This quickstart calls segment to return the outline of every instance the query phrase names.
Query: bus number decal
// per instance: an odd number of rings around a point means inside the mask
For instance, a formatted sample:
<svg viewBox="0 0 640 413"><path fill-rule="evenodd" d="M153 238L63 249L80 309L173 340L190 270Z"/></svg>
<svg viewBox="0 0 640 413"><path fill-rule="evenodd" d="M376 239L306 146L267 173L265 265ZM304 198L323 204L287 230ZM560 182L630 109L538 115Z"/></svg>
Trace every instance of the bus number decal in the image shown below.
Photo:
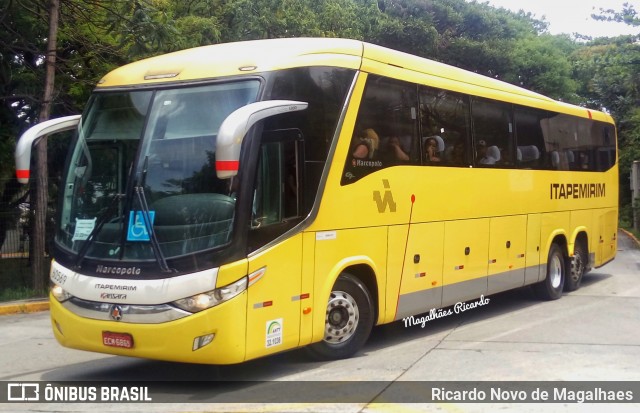
<svg viewBox="0 0 640 413"><path fill-rule="evenodd" d="M265 344L266 348L276 346L282 344L283 319L281 317L280 319L272 320L266 322L266 340Z"/></svg>

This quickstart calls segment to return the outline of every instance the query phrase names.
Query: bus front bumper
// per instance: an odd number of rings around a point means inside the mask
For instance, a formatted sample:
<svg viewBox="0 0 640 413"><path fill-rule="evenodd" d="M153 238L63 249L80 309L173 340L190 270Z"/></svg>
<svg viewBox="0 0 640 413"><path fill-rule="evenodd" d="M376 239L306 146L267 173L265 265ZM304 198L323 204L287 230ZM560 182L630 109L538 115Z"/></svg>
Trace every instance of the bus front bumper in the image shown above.
<svg viewBox="0 0 640 413"><path fill-rule="evenodd" d="M205 364L233 364L245 361L245 344L247 292L245 291L232 299L209 309L176 320L153 324L129 323L125 320L117 321L98 320L79 316L66 308L52 296L50 296L50 310L52 326L57 342L66 347L95 352L117 355L171 361Z"/></svg>

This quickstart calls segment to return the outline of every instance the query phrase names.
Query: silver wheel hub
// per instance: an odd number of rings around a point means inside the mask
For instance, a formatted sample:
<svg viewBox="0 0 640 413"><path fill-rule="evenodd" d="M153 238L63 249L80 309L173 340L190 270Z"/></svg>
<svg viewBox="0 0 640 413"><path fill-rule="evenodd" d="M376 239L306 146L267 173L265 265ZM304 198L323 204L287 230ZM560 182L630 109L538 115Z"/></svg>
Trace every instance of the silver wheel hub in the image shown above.
<svg viewBox="0 0 640 413"><path fill-rule="evenodd" d="M331 344L336 344L344 342L350 338L355 333L359 318L359 313L357 304L355 300L350 294L340 291L332 291L327 305L324 341Z"/></svg>
<svg viewBox="0 0 640 413"><path fill-rule="evenodd" d="M551 286L555 289L559 288L562 278L562 264L559 257L556 255L554 255L550 263L549 268L549 274Z"/></svg>

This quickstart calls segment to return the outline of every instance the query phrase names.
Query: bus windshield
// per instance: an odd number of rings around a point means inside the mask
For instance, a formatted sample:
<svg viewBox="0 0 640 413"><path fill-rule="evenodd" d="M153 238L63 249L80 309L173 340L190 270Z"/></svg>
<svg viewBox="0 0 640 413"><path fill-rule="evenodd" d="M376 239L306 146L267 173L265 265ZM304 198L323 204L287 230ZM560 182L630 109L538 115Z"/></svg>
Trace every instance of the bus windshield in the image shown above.
<svg viewBox="0 0 640 413"><path fill-rule="evenodd" d="M221 123L231 112L256 100L260 84L257 79L238 82L157 90L115 91L95 94L81 121L77 139L74 143L63 183L61 214L56 234L56 242L64 248L94 259L150 260L155 257L152 242L154 234L162 256L171 258L219 247L231 240L231 227L235 212L235 191L233 179L217 179L215 171L216 136Z"/></svg>

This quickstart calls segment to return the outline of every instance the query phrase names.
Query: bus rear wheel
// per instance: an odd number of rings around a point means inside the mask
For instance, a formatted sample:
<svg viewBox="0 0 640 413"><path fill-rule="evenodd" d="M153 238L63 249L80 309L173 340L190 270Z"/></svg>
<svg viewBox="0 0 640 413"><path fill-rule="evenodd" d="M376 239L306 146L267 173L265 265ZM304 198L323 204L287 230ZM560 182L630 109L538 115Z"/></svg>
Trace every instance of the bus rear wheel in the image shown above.
<svg viewBox="0 0 640 413"><path fill-rule="evenodd" d="M533 285L534 291L539 298L545 300L552 300L559 299L562 294L564 284L566 267L564 255L560 246L555 243L553 243L550 248L547 263L547 271L545 279L538 283Z"/></svg>
<svg viewBox="0 0 640 413"><path fill-rule="evenodd" d="M569 273L565 283L565 291L574 291L579 288L588 263L588 253L584 241L578 241L574 248L574 255L572 259Z"/></svg>
<svg viewBox="0 0 640 413"><path fill-rule="evenodd" d="M322 341L308 346L308 350L315 359L327 360L340 359L350 357L362 347L368 338L374 323L374 310L371 296L366 286L357 277L343 272L338 278L331 291L326 308L324 337Z"/></svg>

